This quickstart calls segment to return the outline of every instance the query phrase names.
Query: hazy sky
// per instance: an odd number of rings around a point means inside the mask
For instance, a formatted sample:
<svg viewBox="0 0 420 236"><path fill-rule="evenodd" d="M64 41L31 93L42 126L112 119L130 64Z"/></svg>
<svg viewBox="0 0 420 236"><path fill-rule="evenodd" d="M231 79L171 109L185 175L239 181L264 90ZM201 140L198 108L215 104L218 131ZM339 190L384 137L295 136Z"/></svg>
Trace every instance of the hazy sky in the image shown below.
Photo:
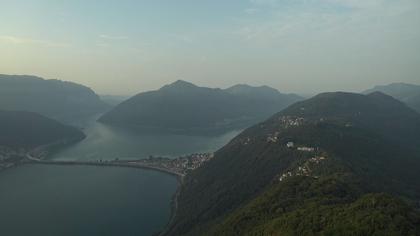
<svg viewBox="0 0 420 236"><path fill-rule="evenodd" d="M146 90L154 89L178 79L187 80L202 86L225 87L238 83L247 83L253 85L270 85L283 92L312 93L337 90L360 91L373 85L394 82L420 83L420 0L246 0L242 1L226 0L152 0L148 1L132 0L0 0L0 74L28 74L73 81L87 85L102 94L132 94Z"/></svg>

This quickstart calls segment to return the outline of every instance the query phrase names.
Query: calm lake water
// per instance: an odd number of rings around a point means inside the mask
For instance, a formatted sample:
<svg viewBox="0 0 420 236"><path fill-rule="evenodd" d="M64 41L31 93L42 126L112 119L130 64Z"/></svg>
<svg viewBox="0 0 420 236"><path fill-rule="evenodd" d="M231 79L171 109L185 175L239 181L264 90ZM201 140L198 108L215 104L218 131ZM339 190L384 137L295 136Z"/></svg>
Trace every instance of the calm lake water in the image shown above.
<svg viewBox="0 0 420 236"><path fill-rule="evenodd" d="M87 134L87 138L80 142L62 150L51 157L55 159L77 160L100 159L140 159L147 158L151 155L158 156L175 157L196 152L212 152L223 146L239 133L239 131L233 131L217 136L194 136L170 134L143 134L94 122L83 131Z"/></svg>
<svg viewBox="0 0 420 236"><path fill-rule="evenodd" d="M162 228L168 220L170 213L170 200L177 187L177 180L171 176L152 171L109 167L110 168L78 166L80 167L30 165L0 172L0 225L1 235L7 236L22 235L58 236L63 235L75 236L112 235L150 235Z"/></svg>
<svg viewBox="0 0 420 236"><path fill-rule="evenodd" d="M177 180L172 176L159 172L148 170L114 167L62 166L27 165L0 172L0 235L11 236L28 236L35 235L50 236L67 235L76 236L115 235L119 236L130 235L150 235L162 229L167 223L170 216L170 201L177 188ZM137 134L97 123L92 123L84 131L87 135L86 139L63 150L53 155L53 159L82 160L93 159L136 158L144 158L150 155L174 157L189 153L215 151L235 136L239 132L232 132L216 137L202 137L198 136Z"/></svg>

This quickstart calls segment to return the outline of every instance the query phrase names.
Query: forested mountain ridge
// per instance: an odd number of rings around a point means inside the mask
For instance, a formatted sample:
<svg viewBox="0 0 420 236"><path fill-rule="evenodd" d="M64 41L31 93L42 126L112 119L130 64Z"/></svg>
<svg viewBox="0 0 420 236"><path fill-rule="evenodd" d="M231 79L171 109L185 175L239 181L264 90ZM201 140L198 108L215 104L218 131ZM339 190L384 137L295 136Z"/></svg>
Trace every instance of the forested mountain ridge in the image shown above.
<svg viewBox="0 0 420 236"><path fill-rule="evenodd" d="M231 94L238 95L246 96L252 98L264 99L269 100L273 100L281 98L286 102L294 102L302 99L303 98L295 94L284 94L273 88L268 86L262 86L256 87L245 84L238 84L223 90Z"/></svg>
<svg viewBox="0 0 420 236"><path fill-rule="evenodd" d="M181 189L176 218L167 235L242 235L247 232L251 235L333 235L337 233L347 235L359 224L345 224L352 219L361 219L369 211L377 212L378 219L374 224L360 222L360 233L373 232L377 233L384 232L382 225L389 225L391 232L412 235L419 233L419 216L410 206L389 195L368 194L384 192L403 197L410 204L415 204L420 198L419 177L420 160L417 143L420 139L419 127L420 115L392 97L379 93L366 95L338 92L320 94L310 99L294 104L267 120L246 130L217 152L213 159L187 177ZM395 217L385 218L389 213L386 208L377 208L375 204L365 205L371 201L386 205L394 206ZM294 188L295 184L305 186L318 186L308 190ZM266 195L273 194L275 201L267 200ZM299 225L299 218L308 224ZM361 205L366 209L354 209ZM291 184L286 184L290 181L298 181ZM262 210L255 214L254 210ZM337 223L337 228L331 227Z"/></svg>
<svg viewBox="0 0 420 236"><path fill-rule="evenodd" d="M26 111L35 112L40 114L60 121L66 123L71 123L76 120L82 119L107 110L109 106L100 100L99 96L89 88L75 83L57 80L46 80L36 76L20 75L6 75L0 74L0 109L12 111Z"/></svg>
<svg viewBox="0 0 420 236"><path fill-rule="evenodd" d="M183 81L177 81L173 83L165 86L158 90L141 93L123 102L100 118L99 121L111 124L135 128L154 128L172 131L193 131L222 130L247 126L262 120L266 118L290 104L301 99L296 95L290 95L282 94L274 89L266 87L253 87L245 85L240 85L225 89L199 87L191 83Z"/></svg>
<svg viewBox="0 0 420 236"><path fill-rule="evenodd" d="M31 149L39 146L46 145L61 141L68 142L83 139L85 136L82 131L76 128L62 124L54 120L32 112L12 111L0 111L0 146L4 146L14 148L18 148Z"/></svg>
<svg viewBox="0 0 420 236"><path fill-rule="evenodd" d="M405 103L412 108L418 112L420 112L420 85L417 85L405 83L394 83L387 85L375 86L374 88L367 90L362 93L367 94L377 91L387 94Z"/></svg>
<svg viewBox="0 0 420 236"><path fill-rule="evenodd" d="M337 92L335 93L324 93L307 100L293 104L281 113L291 116L300 116L310 120L317 121L315 120L333 122L349 126L353 126L370 130L394 140L404 145L409 144L409 146L420 146L420 138L419 134L420 130L420 114L411 109L406 105L390 96L380 92L374 92L367 95L363 95L343 92Z"/></svg>

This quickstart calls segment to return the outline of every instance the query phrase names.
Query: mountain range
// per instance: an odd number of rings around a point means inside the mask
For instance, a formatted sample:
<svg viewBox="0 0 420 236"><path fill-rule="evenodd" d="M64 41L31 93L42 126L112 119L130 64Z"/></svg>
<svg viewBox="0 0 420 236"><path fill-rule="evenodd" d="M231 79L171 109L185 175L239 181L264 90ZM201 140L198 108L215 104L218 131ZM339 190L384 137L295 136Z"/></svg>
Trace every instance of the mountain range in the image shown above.
<svg viewBox="0 0 420 236"><path fill-rule="evenodd" d="M291 94L283 94L276 90L267 86L257 87L253 87L246 85L236 85L227 89L199 87L191 83L179 80L171 84L164 86L159 90L141 93L121 103L100 118L99 121L104 123L135 128L146 128L159 129L173 131L192 131L223 130L247 126L263 120L271 115L296 101L301 100L299 96Z"/></svg>
<svg viewBox="0 0 420 236"><path fill-rule="evenodd" d="M66 123L72 123L79 120L107 110L109 106L100 100L99 96L89 88L72 82L68 82L57 80L46 80L36 76L18 75L6 75L0 74L0 110L21 111L26 111L35 112L40 114L60 121Z"/></svg>
<svg viewBox="0 0 420 236"><path fill-rule="evenodd" d="M132 128L153 129L180 132L196 132L242 128L252 125L215 153L212 159L183 178L177 198L177 210L174 218L165 234L171 235L420 235L420 137L419 86L406 84L394 84L376 87L361 94L341 92L323 93L306 100L294 94L283 94L275 89L265 86L257 87L241 84L225 89L200 87L186 81L177 81L154 91L141 93L125 101L120 97L105 96L115 107L98 120L104 123ZM45 145L75 141L86 137L79 129L58 122L69 122L101 112L109 108L92 90L82 85L55 80L45 80L38 77L0 75L0 146L29 150Z"/></svg>
<svg viewBox="0 0 420 236"><path fill-rule="evenodd" d="M176 215L166 235L420 235L420 216L417 210L420 197L420 151L420 115L406 105L390 96L377 92L366 95L340 92L320 94L305 101L297 102L263 122L248 128L222 148L216 152L214 158L185 177L180 189Z"/></svg>
<svg viewBox="0 0 420 236"><path fill-rule="evenodd" d="M394 97L395 98L405 103L412 108L419 112L420 112L420 85L409 84L405 83L394 83L387 85L376 86L373 88L365 91L362 93L367 94L375 91L379 91Z"/></svg>

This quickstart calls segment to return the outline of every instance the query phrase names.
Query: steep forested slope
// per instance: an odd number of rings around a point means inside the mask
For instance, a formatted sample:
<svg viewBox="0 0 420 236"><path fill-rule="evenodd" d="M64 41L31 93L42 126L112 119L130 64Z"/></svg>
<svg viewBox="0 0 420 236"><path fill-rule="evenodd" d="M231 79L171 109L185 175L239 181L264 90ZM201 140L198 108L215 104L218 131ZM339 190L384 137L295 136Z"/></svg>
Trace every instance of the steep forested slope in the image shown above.
<svg viewBox="0 0 420 236"><path fill-rule="evenodd" d="M402 201L384 193L368 194L360 195L358 188L335 178L323 178L319 180L308 177L294 177L287 181L275 185L245 206L231 214L222 224L218 225L206 234L213 235L416 235L420 234L420 215Z"/></svg>
<svg viewBox="0 0 420 236"><path fill-rule="evenodd" d="M370 199L396 205L398 215L402 217L401 221L379 218L377 224L360 224L362 232L376 231L378 225L390 223L390 227L403 227L402 232L411 232L415 230L411 213L400 200L391 197L379 195L365 195L371 193L386 192L395 196L401 196L414 204L420 197L420 160L418 144L420 140L420 115L392 97L379 93L364 95L338 92L321 94L310 99L292 105L264 122L249 128L216 153L214 158L203 167L193 172L186 179L180 193L177 216L168 235L198 235L206 233L218 234L240 229L242 225L236 225L236 220L253 222L250 226L255 235L273 235L271 230L275 230L280 235L303 231L289 231L295 227L292 222L286 220L293 216L298 221L296 214L312 210L326 222L318 227L315 221L304 230L314 230L318 233L338 232L347 226L350 232L352 225L342 225L345 221L359 218L371 210L381 216L388 214L387 209L376 209L374 204L367 209L353 210ZM255 201L259 202L263 192L275 193L279 201L291 201L292 210L279 214L268 211L259 216L252 215L247 207ZM308 192L300 190L278 187L296 178L304 184L320 187ZM283 199L292 192L304 198L291 197ZM339 228L330 228L336 222ZM333 196L329 196L329 191L334 192ZM310 220L301 215L302 220ZM409 222L406 228L401 225ZM267 220L257 221L260 217Z"/></svg>

